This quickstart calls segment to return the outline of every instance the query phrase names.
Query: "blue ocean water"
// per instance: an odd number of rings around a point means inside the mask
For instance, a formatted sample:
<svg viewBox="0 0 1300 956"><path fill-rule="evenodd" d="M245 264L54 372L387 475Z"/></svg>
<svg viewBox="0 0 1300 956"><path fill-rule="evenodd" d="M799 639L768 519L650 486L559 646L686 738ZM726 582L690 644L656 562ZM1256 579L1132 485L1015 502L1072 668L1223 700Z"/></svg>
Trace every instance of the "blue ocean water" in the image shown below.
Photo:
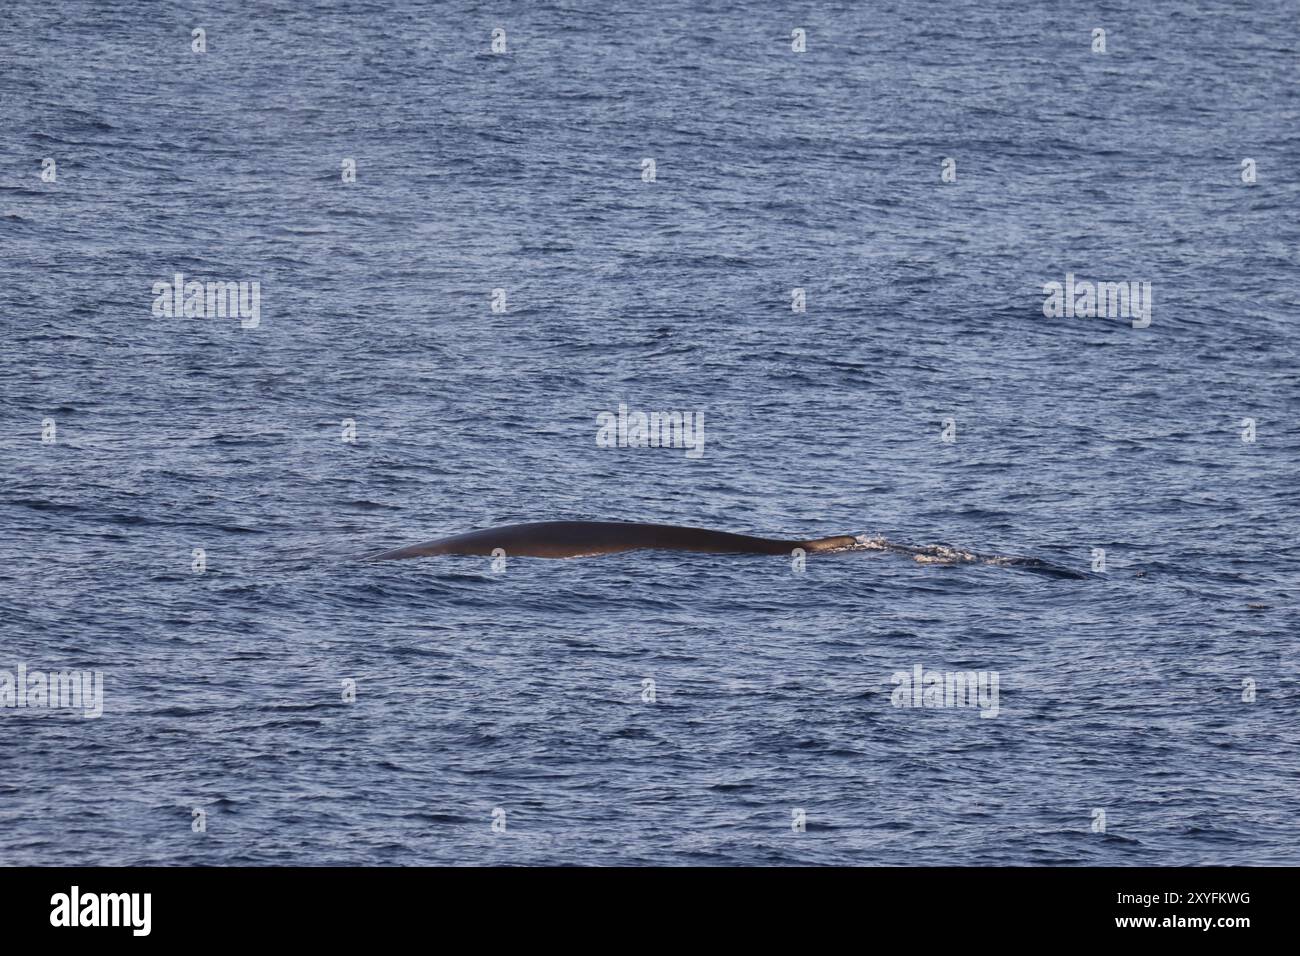
<svg viewBox="0 0 1300 956"><path fill-rule="evenodd" d="M0 670L102 671L104 715L0 708L0 861L9 864L1299 864L1300 432L1297 6L1294 2L1043 5L835 3L778 12L758 4L421 4L266 2L244 9L19 1L0 16L0 479ZM641 553L568 561L456 557L364 564L355 555L494 524L554 519L655 521L795 538L849 533L1039 559L1086 573L1073 580L980 563L924 564L887 551L810 556L802 573L786 557ZM1151 322L1043 315L1043 284L1067 278L1152 283ZM619 407L703 415L705 450L598 447L596 416ZM154 314L155 282L190 279L259 282L260 322ZM894 706L895 673L996 672L999 711Z"/></svg>

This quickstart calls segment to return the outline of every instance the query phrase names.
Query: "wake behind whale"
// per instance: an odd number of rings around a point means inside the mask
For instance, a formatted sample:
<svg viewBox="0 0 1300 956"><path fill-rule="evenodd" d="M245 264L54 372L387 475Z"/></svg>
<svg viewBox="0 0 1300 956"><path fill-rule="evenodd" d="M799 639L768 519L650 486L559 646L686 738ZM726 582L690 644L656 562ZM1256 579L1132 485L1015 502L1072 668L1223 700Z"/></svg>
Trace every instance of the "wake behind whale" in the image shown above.
<svg viewBox="0 0 1300 956"><path fill-rule="evenodd" d="M809 539L779 539L675 525L596 521L550 521L509 525L463 533L369 555L368 560L390 560L445 555L497 555L550 558L585 557L647 549L726 554L790 554L798 550L808 553L883 551L908 555L919 563L936 564L974 563L1017 567L1054 577L1087 578L1086 574L1034 558L983 554L944 545L913 546L866 535L839 535Z"/></svg>

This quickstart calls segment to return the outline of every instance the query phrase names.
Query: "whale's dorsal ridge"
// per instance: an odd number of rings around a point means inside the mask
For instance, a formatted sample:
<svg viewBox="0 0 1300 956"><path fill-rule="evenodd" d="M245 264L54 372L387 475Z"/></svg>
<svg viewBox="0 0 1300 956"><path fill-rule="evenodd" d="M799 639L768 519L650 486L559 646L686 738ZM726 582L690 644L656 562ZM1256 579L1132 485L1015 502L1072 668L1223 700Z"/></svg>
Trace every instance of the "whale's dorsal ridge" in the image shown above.
<svg viewBox="0 0 1300 956"><path fill-rule="evenodd" d="M499 549L509 556L560 558L589 556L641 549L674 550L714 553L786 554L799 547L815 552L853 546L854 539L848 536L808 540L789 540L761 537L685 526L609 521L541 521L503 526L453 535L372 555L369 560L403 559L447 554L460 555L490 555Z"/></svg>

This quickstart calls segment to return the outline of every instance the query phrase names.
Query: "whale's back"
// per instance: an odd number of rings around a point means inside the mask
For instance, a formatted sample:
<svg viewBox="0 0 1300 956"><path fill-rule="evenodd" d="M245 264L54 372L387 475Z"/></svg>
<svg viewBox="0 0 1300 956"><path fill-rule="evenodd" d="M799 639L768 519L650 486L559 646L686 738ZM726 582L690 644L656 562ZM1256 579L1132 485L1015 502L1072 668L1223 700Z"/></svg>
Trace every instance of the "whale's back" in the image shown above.
<svg viewBox="0 0 1300 956"><path fill-rule="evenodd" d="M646 549L723 553L785 554L800 546L814 551L835 549L840 546L823 543L845 541L851 546L854 540L850 537L818 539L814 541L785 540L673 525L591 521L552 521L511 525L454 535L373 555L374 560L400 559L448 554L457 555L491 555L499 549L508 556L559 558L577 557Z"/></svg>

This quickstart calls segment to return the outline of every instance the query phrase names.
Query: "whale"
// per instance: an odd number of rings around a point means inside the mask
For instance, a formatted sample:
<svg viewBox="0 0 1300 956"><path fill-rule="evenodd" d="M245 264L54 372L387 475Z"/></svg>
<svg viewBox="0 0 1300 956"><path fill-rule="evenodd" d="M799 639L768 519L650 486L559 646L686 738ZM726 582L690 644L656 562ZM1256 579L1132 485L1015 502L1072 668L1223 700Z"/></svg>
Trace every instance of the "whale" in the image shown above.
<svg viewBox="0 0 1300 956"><path fill-rule="evenodd" d="M548 558L576 558L647 549L722 554L790 554L798 548L806 552L828 552L853 549L859 545L855 536L843 535L811 539L780 539L674 525L602 521L545 521L509 525L448 536L366 556L368 560L407 559L441 555L492 555L499 550L508 556Z"/></svg>
<svg viewBox="0 0 1300 956"><path fill-rule="evenodd" d="M1087 579L1089 574L1033 557L982 554L946 545L913 545L889 541L880 536L840 535L807 539L773 538L676 525L607 521L544 521L509 525L457 534L403 547L359 556L363 560L393 560L445 555L577 558L641 550L654 550L733 554L790 555L800 549L805 553L857 551L889 552L909 557L917 563L945 565L978 564L1019 568L1049 577Z"/></svg>

